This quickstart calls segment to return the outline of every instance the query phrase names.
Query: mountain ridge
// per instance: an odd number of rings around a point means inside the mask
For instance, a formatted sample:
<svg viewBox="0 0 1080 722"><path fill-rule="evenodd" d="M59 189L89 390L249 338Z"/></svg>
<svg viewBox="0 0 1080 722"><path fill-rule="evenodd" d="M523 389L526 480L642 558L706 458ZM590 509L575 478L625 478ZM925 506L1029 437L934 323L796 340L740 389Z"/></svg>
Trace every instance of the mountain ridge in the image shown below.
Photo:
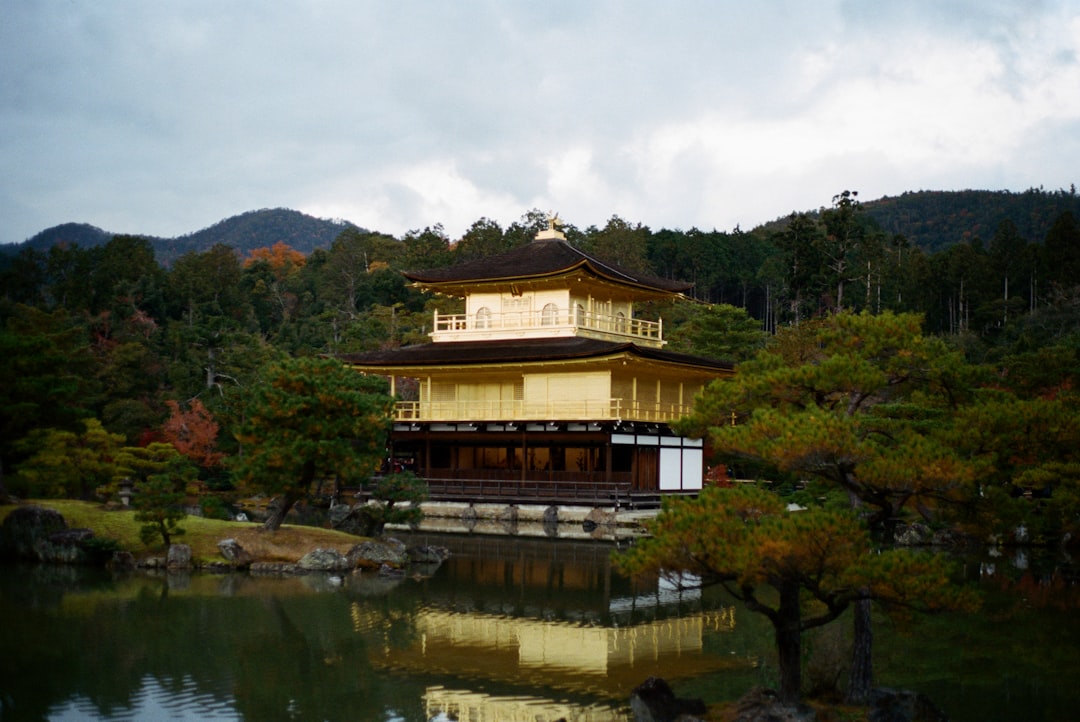
<svg viewBox="0 0 1080 722"><path fill-rule="evenodd" d="M863 209L888 235L904 235L911 244L930 252L937 252L956 243L980 240L988 243L1002 219L1014 221L1021 236L1032 242L1041 242L1055 219L1066 210L1080 218L1080 196L1073 185L1069 190L1048 191L1032 188L1022 192L975 190L943 191L919 190L862 202ZM159 263L166 266L188 251L204 251L220 243L234 248L244 256L255 248L266 247L282 242L307 255L317 248L328 248L342 231L352 227L364 233L368 230L346 220L321 219L295 210L283 208L264 208L231 216L200 230L170 238L139 234L127 234L147 239L153 247ZM86 223L69 222L43 230L24 242L0 245L0 253L14 256L27 247L43 252L60 243L77 244L84 248L106 244L116 234ZM755 227L766 230L783 226L798 211ZM820 208L803 212L812 215L820 212Z"/></svg>
<svg viewBox="0 0 1080 722"><path fill-rule="evenodd" d="M14 255L28 247L43 252L60 243L74 244L86 248L103 245L116 235L130 235L148 240L153 248L158 262L166 266L189 251L204 251L217 244L228 245L244 255L256 248L269 246L282 242L308 255L317 248L328 248L340 233L348 228L364 229L348 221L321 219L292 209L275 208L249 211L223 219L207 227L184 235L168 238L136 233L120 234L107 231L87 223L65 223L45 229L24 242L0 246L0 251Z"/></svg>

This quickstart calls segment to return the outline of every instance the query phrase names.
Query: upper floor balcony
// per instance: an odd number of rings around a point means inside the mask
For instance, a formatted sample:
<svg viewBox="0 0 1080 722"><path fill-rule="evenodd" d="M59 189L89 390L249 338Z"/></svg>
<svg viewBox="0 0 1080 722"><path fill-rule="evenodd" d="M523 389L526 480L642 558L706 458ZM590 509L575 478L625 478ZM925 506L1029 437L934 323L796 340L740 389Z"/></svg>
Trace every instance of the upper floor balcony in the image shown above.
<svg viewBox="0 0 1080 722"><path fill-rule="evenodd" d="M472 314L441 314L435 311L432 338L434 342L458 341L505 340L577 336L583 336L618 342L633 342L643 346L658 348L664 346L662 321L649 321L627 317L623 314L610 314L587 311L583 307L561 308L549 304L539 311L518 311L497 313L483 308Z"/></svg>
<svg viewBox="0 0 1080 722"><path fill-rule="evenodd" d="M522 422L571 421L627 421L661 423L670 423L690 414L694 408L689 404L611 398L609 399L553 400L533 402L517 400L463 401L432 402L428 401L400 401L395 405L394 420L400 422L468 422L491 421Z"/></svg>

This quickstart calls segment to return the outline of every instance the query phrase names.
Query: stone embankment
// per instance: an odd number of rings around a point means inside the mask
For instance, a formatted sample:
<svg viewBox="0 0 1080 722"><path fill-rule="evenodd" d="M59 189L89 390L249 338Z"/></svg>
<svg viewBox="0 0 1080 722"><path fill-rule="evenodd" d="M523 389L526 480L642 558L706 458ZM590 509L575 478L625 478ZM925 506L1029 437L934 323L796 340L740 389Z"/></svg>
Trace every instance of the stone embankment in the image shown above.
<svg viewBox="0 0 1080 722"><path fill-rule="evenodd" d="M427 532L461 533L495 535L550 537L585 540L623 540L643 536L646 532L644 523L657 515L657 510L633 510L562 505L540 505L451 502L426 502L420 505L424 515L420 528Z"/></svg>
<svg viewBox="0 0 1080 722"><path fill-rule="evenodd" d="M234 538L223 539L217 544L223 560L200 563L193 559L190 546L183 544L170 544L166 556L137 559L131 552L116 549L115 544L97 538L90 529L70 529L60 512L28 504L12 511L0 526L0 558L6 558L47 563L82 564L108 564L116 568L180 570L199 570L219 572L246 571L255 574L304 574L314 572L343 573L366 569L390 576L408 574L425 576L433 572L450 554L445 548L433 546L408 547L400 541L390 538L360 541L344 553L335 549L316 548L306 553L296 563L261 560L247 550Z"/></svg>

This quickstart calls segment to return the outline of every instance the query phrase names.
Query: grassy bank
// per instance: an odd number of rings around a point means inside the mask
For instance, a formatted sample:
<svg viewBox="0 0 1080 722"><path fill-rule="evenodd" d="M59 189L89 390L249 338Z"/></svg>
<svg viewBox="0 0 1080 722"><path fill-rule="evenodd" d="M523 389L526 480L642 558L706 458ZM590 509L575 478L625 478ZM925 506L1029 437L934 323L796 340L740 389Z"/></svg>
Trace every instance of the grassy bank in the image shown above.
<svg viewBox="0 0 1080 722"><path fill-rule="evenodd" d="M284 525L276 532L264 532L260 523L226 521L187 516L180 525L186 532L172 541L191 546L193 559L198 563L224 560L216 546L222 539L233 538L258 561L277 562L296 562L306 553L316 548L335 549L344 554L363 538L341 532L313 527ZM134 512L129 510L107 510L98 503L70 500L36 500L28 503L55 510L63 516L70 528L90 528L97 537L112 539L139 558L162 555L165 551L161 543L148 547L139 540L140 524L134 520ZM17 506L0 506L0 523Z"/></svg>

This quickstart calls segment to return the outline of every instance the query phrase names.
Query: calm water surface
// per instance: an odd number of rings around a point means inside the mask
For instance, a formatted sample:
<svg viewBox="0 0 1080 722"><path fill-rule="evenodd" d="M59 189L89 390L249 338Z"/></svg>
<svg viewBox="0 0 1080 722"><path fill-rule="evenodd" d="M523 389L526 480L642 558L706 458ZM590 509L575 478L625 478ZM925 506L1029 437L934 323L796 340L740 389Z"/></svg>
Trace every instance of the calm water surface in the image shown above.
<svg viewBox="0 0 1080 722"><path fill-rule="evenodd" d="M450 546L455 555L429 578L385 579L372 574L278 578L237 575L121 575L64 567L0 566L0 712L1 720L331 720L428 721L432 720L618 722L630 719L627 702L631 689L652 674L666 678L680 695L701 697L711 702L733 699L755 684L776 684L770 627L717 590L681 595L657 582L634 584L611 570L609 543L445 535L411 540ZM1051 573L1034 574L1003 557L992 568L974 563L965 568L968 576L982 578L988 601L981 615L932 617L900 629L882 619L875 638L878 682L926 691L955 721L1052 721L1080 719L1080 621L1075 588ZM835 642L820 637L807 646L826 658Z"/></svg>

